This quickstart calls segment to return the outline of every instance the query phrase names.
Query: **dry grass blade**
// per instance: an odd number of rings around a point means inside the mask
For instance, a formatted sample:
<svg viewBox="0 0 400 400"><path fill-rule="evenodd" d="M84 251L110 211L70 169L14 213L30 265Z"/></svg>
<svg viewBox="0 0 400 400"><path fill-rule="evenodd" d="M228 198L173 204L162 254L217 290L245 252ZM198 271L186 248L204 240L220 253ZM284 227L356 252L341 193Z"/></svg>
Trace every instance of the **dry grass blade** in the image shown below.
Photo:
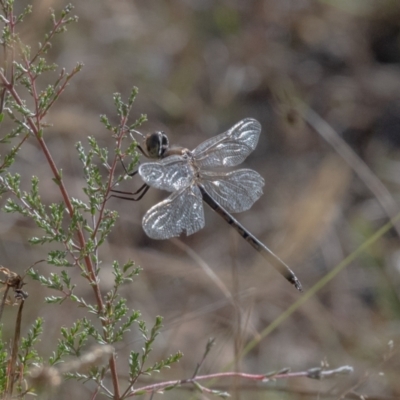
<svg viewBox="0 0 400 400"><path fill-rule="evenodd" d="M3 291L4 291L4 293L0 306L0 322L1 320L4 308L7 298L8 292L10 287L7 285L0 290Z"/></svg>
<svg viewBox="0 0 400 400"><path fill-rule="evenodd" d="M21 289L25 284L23 280L23 277L5 267L1 266L0 270L6 277L5 281L0 281L5 287L5 291L0 308L0 321L1 319L5 304L10 304L15 305L19 300L19 306L14 333L11 357L8 363L7 372L7 385L5 393L11 398L13 392L14 384L16 377L16 365L17 361L20 337L22 316L22 312L25 300L29 295ZM10 288L12 288L15 294L16 301L12 302L6 298Z"/></svg>
<svg viewBox="0 0 400 400"><path fill-rule="evenodd" d="M196 263L201 267L204 272L210 279L220 290L223 294L231 303L231 304L235 306L235 302L231 293L227 287L224 283L210 267L196 252L187 245L180 240L175 238L170 239L176 246L182 250Z"/></svg>
<svg viewBox="0 0 400 400"><path fill-rule="evenodd" d="M291 263L296 262L298 264L305 259L314 246L336 218L338 207L346 193L351 181L351 170L337 155L333 154L326 157L320 164L317 172L303 191L303 193L298 200L293 203L287 214L285 226L286 225L288 233L283 247L278 249L278 253L280 254Z"/></svg>
<svg viewBox="0 0 400 400"><path fill-rule="evenodd" d="M314 111L309 108L302 112L303 117L311 127L327 141L344 160L345 160L374 195L389 218L394 219L400 210L389 191L385 186L373 172L342 138L338 134L327 122ZM395 221L394 226L399 237L400 237L400 223Z"/></svg>
<svg viewBox="0 0 400 400"><path fill-rule="evenodd" d="M16 322L12 349L11 358L9 362L7 373L7 382L8 386L6 392L10 397L11 397L15 380L16 364L17 360L19 343L20 339L21 326L22 316L22 312L25 300L26 299L22 298L18 311Z"/></svg>
<svg viewBox="0 0 400 400"><path fill-rule="evenodd" d="M5 290L1 303L0 308L0 320L1 320L4 307L7 301L7 297L9 289L13 288L17 298L26 298L27 296L26 292L23 291L22 288L24 286L23 277L13 272L7 268L0 266L0 272L6 275L7 278L4 281L0 280L1 284L5 285L4 291Z"/></svg>

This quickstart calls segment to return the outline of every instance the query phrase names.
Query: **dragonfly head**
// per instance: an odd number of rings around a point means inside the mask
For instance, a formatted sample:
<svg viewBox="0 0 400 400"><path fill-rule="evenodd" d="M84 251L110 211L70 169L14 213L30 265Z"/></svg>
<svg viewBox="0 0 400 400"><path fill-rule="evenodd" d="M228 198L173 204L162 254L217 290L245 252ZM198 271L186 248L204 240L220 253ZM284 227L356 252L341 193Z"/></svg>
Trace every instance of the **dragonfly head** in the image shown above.
<svg viewBox="0 0 400 400"><path fill-rule="evenodd" d="M167 152L169 148L169 141L167 136L163 131L159 131L145 135L138 131L130 128L130 134L132 139L136 141L134 137L132 136L132 132L140 135L142 139L142 143L138 147L141 152L147 157L153 159L160 159L165 157Z"/></svg>
<svg viewBox="0 0 400 400"><path fill-rule="evenodd" d="M157 159L162 159L169 146L169 141L167 136L163 131L159 131L147 135L144 139L143 147L147 157Z"/></svg>

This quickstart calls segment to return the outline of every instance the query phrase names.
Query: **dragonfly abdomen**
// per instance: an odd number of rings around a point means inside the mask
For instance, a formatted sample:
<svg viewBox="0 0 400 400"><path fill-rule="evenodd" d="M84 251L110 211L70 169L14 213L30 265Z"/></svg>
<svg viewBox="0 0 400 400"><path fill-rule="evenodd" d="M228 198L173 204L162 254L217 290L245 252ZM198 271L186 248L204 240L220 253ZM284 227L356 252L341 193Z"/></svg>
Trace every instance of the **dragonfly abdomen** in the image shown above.
<svg viewBox="0 0 400 400"><path fill-rule="evenodd" d="M215 200L211 197L201 185L199 186L204 202L207 204L219 215L227 222L255 249L262 255L265 260L270 264L282 275L300 291L302 291L302 287L300 282L292 270L278 257L266 246L261 242L245 228L232 216Z"/></svg>

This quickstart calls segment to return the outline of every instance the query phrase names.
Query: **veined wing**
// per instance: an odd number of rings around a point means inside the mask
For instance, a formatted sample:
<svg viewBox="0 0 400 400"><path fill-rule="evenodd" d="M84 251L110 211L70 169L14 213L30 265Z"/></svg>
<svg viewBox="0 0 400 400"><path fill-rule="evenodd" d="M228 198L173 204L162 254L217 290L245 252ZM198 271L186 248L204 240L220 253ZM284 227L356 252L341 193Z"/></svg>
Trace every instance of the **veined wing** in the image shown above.
<svg viewBox="0 0 400 400"><path fill-rule="evenodd" d="M229 167L235 166L243 162L248 155L254 150L257 145L260 132L261 132L261 126L259 122L250 118L245 118L227 131L221 134L207 140L193 150L193 155L197 165L201 168L206 167L218 167L222 166Z"/></svg>
<svg viewBox="0 0 400 400"><path fill-rule="evenodd" d="M206 171L201 171L199 182L208 194L227 211L233 213L241 212L250 209L254 202L258 200L262 194L262 189L264 185L264 179L256 171L249 169L241 169L226 173L222 173Z"/></svg>
<svg viewBox="0 0 400 400"><path fill-rule="evenodd" d="M198 186L192 185L173 193L165 200L155 205L144 215L142 223L144 230L149 237L155 239L166 239L178 236L185 230L188 236L203 228L205 224L202 196Z"/></svg>
<svg viewBox="0 0 400 400"><path fill-rule="evenodd" d="M190 185L194 177L194 173L193 169L189 163L187 157L175 155L166 158L157 162L151 162L140 165L139 170L140 175L146 184L155 188L172 192L182 189Z"/></svg>

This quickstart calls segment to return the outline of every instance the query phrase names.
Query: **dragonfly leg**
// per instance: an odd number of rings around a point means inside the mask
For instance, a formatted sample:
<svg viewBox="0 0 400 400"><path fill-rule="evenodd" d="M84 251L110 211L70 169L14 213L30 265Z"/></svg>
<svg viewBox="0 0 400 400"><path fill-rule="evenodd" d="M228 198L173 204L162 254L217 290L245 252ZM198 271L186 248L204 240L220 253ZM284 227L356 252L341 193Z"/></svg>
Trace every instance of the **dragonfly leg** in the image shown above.
<svg viewBox="0 0 400 400"><path fill-rule="evenodd" d="M132 177L138 173L138 170L132 172L128 172L128 171L121 157L122 156L119 156L121 164L125 172L125 174L131 177Z"/></svg>
<svg viewBox="0 0 400 400"><path fill-rule="evenodd" d="M111 192L115 193L119 193L110 195L108 199L112 197L128 200L133 201L138 201L142 199L149 189L151 187L146 184L144 184L135 192L131 192L115 190L111 190ZM133 197L128 197L130 196L134 196L137 195L139 196L137 198ZM122 196L119 194L126 195L128 196Z"/></svg>
<svg viewBox="0 0 400 400"><path fill-rule="evenodd" d="M125 174L131 177L137 174L138 172L138 170L131 172L132 173L128 172L128 171L120 155L119 157L120 161L125 172ZM137 148L142 154L142 155L146 156L146 154L140 145L138 143Z"/></svg>
<svg viewBox="0 0 400 400"><path fill-rule="evenodd" d="M129 196L123 196L112 194L109 196L107 200L108 200L112 197L128 200L133 201L138 201L142 199L143 197L147 192L149 188L148 184L143 184L137 191L133 192L116 190L117 189L112 189L110 190L111 192L120 194L124 195L128 195ZM121 157L119 157L123 168L126 174L127 175L132 177L138 173L138 170L129 173L125 166ZM143 154L144 154L142 149L138 144L138 147ZM130 196L134 196L136 195L140 195L136 198L132 197L127 197Z"/></svg>
<svg viewBox="0 0 400 400"><path fill-rule="evenodd" d="M142 154L143 155L147 157L146 154L140 145L138 143L137 148Z"/></svg>

